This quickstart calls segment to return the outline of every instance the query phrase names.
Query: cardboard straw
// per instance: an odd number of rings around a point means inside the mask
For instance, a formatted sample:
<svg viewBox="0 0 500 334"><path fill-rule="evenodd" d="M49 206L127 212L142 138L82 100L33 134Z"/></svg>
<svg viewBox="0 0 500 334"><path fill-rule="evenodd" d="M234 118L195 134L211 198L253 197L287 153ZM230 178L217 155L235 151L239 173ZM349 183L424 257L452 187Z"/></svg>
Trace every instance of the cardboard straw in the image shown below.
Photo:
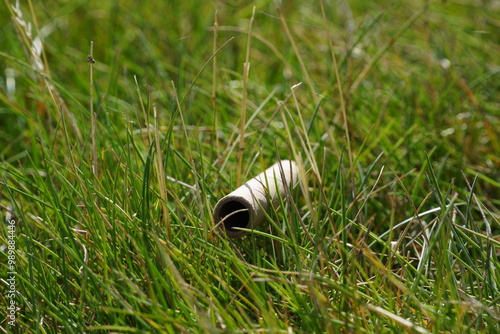
<svg viewBox="0 0 500 334"><path fill-rule="evenodd" d="M272 166L262 173L253 178L231 193L219 200L214 209L214 221L221 224L224 228L228 237L233 238L243 237L247 231L242 231L234 228L239 228L253 229L260 224L265 221L265 213L269 208L278 206L280 196L285 198L286 192L286 188L295 185L298 180L298 169L296 163L290 160L282 160Z"/></svg>

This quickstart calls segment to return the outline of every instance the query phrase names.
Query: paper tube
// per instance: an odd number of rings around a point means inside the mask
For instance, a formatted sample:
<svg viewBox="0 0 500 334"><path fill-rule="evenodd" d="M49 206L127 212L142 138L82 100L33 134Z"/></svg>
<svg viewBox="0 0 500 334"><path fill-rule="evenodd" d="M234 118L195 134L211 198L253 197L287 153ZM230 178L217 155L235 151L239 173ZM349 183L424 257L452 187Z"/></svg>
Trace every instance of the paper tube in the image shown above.
<svg viewBox="0 0 500 334"><path fill-rule="evenodd" d="M262 173L253 178L231 193L219 200L214 209L214 220L216 224L221 223L225 230L228 237L233 238L243 237L247 233L233 228L237 227L249 229L253 229L260 224L265 221L265 213L271 206L276 207L279 203L279 194L284 198L286 194L286 188L295 185L298 180L298 169L296 163L290 160L282 160L272 166Z"/></svg>

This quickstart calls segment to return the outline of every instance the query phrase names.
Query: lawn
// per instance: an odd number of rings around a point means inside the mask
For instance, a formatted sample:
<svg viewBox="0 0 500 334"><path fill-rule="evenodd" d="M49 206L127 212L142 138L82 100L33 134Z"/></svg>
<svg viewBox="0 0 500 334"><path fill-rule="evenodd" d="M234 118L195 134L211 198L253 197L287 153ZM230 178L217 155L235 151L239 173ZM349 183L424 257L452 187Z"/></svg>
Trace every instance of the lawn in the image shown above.
<svg viewBox="0 0 500 334"><path fill-rule="evenodd" d="M4 0L0 5L0 263L1 303L6 315L0 322L1 333L500 333L500 4L489 0L405 1L322 0L316 1L232 1ZM212 213L218 200L281 159L295 160L300 182L278 198L278 204L265 212L265 222L242 238L230 239Z"/></svg>

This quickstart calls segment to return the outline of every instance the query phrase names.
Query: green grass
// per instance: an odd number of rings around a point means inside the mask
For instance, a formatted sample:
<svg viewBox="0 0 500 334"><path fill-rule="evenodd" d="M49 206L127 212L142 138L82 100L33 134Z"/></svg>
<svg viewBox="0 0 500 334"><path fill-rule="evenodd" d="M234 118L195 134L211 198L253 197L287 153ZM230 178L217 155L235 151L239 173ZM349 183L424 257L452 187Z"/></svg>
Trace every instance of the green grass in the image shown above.
<svg viewBox="0 0 500 334"><path fill-rule="evenodd" d="M500 124L500 8L495 1L327 1L322 2L292 1L255 3L195 1L22 1L18 11L6 0L0 6L0 184L2 305L8 305L8 220L16 221L16 327L1 319L1 333L467 333L500 333ZM300 167L302 182L268 214L268 222L243 239L229 240L215 226L211 213L218 199L280 159L294 159ZM31 50L39 44L44 46L40 54ZM96 64L84 61L91 53Z"/></svg>

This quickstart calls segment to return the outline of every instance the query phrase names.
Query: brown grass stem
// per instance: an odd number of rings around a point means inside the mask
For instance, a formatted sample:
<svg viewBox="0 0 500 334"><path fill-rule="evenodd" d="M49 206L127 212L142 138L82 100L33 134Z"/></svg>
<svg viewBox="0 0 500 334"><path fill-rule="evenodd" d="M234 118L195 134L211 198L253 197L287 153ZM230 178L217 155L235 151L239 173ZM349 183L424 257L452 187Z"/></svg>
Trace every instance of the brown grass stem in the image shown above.
<svg viewBox="0 0 500 334"><path fill-rule="evenodd" d="M243 153L245 146L245 128L246 120L247 98L247 87L250 64L249 60L250 56L252 29L255 13L255 6L253 9L252 16L250 21L248 34L247 38L247 42L245 60L243 68L243 88L241 109L240 130L238 157L237 182L237 186L241 185L242 179L243 157Z"/></svg>
<svg viewBox="0 0 500 334"><path fill-rule="evenodd" d="M92 171L94 176L98 177L99 173L98 163L97 156L97 136L96 132L97 124L97 116L95 112L93 107L94 99L94 80L93 76L94 68L94 64L95 62L93 58L93 40L90 43L90 55L88 59L89 64L90 68L90 99L89 104L90 102L91 125L91 140L92 150L91 154L92 158Z"/></svg>

